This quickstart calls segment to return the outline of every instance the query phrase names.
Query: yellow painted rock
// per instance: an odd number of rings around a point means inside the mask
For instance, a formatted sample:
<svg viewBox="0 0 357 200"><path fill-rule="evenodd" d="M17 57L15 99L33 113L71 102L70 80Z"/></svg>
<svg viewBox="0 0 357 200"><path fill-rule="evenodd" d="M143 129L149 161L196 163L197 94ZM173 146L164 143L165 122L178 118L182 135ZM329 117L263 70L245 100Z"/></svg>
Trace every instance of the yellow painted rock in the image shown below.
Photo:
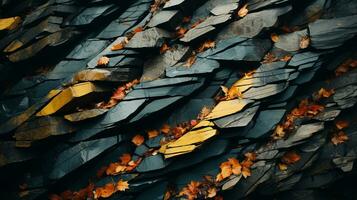
<svg viewBox="0 0 357 200"><path fill-rule="evenodd" d="M38 116L45 116L50 115L55 113L64 107L71 102L75 100L78 100L92 93L97 92L104 91L101 89L96 87L93 83L89 82L84 82L82 83L76 84L63 90L56 96L40 111L35 115Z"/></svg>
<svg viewBox="0 0 357 200"><path fill-rule="evenodd" d="M16 28L21 21L21 18L17 16L15 17L13 17L0 19L0 30L12 30Z"/></svg>
<svg viewBox="0 0 357 200"><path fill-rule="evenodd" d="M242 110L248 104L253 102L252 100L240 99L233 99L235 100L222 101L217 104L209 114L210 115L207 115L205 119L214 119L234 114Z"/></svg>

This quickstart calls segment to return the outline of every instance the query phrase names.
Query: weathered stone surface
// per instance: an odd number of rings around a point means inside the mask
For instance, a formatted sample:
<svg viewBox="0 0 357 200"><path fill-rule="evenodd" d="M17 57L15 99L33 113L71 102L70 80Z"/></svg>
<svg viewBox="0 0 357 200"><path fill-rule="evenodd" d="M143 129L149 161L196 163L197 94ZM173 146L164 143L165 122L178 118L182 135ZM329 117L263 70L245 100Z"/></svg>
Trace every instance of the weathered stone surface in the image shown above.
<svg viewBox="0 0 357 200"><path fill-rule="evenodd" d="M199 24L195 27L186 32L184 37L180 39L181 41L185 42L189 42L215 29L215 27L214 26L225 22L229 20L232 17L229 15L220 15L218 16L211 16Z"/></svg>
<svg viewBox="0 0 357 200"><path fill-rule="evenodd" d="M283 91L286 87L285 83L280 83L282 84L269 84L265 86L255 88L251 88L245 92L243 94L244 98L258 100L256 99L260 99L275 95Z"/></svg>
<svg viewBox="0 0 357 200"><path fill-rule="evenodd" d="M128 44L124 46L126 47L125 48L133 49L144 48L158 48L162 46L166 38L171 38L170 33L158 28L151 28L144 31L136 33L130 40Z"/></svg>
<svg viewBox="0 0 357 200"><path fill-rule="evenodd" d="M238 8L238 4L236 3L230 3L232 4L227 4L219 5L215 7L210 11L212 14L217 16L218 15L228 14L232 12L233 11Z"/></svg>
<svg viewBox="0 0 357 200"><path fill-rule="evenodd" d="M106 150L113 146L118 142L118 138L116 137L111 137L107 138L84 142L79 143L76 145L64 151L55 158L52 170L49 176L50 179L57 179L61 178L74 170L85 163L86 163L93 159L102 153Z"/></svg>
<svg viewBox="0 0 357 200"><path fill-rule="evenodd" d="M237 21L233 22L224 28L217 36L217 40L221 40L231 38L237 36L251 38L257 35L261 32L263 28L268 28L273 26L276 22L279 16L288 12L292 9L289 5L286 7L273 9L265 10L258 12L249 14L243 18Z"/></svg>
<svg viewBox="0 0 357 200"><path fill-rule="evenodd" d="M208 59L197 58L194 64L191 67L183 66L187 63L183 62L179 63L171 67L171 66L166 68L166 76L169 77L185 76L202 74L214 72L212 71L220 67L218 62L214 60Z"/></svg>
<svg viewBox="0 0 357 200"><path fill-rule="evenodd" d="M157 155L150 156L143 159L143 160L136 169L139 172L145 172L162 169L163 168L169 163L168 161L164 160L163 156L161 154L157 154Z"/></svg>
<svg viewBox="0 0 357 200"><path fill-rule="evenodd" d="M279 35L279 39L278 40L274 45L277 47L286 51L297 51L301 48L300 45L301 41L304 37L308 37L308 33L307 29L303 29L305 30L297 31L295 32L282 35Z"/></svg>
<svg viewBox="0 0 357 200"><path fill-rule="evenodd" d="M215 59L220 60L225 60L242 61L240 60L247 61L260 61L264 56L271 46L271 42L268 40L252 39L254 40L248 40L244 42L238 44L221 52L219 52L213 55L207 56L207 58Z"/></svg>
<svg viewBox="0 0 357 200"><path fill-rule="evenodd" d="M225 117L219 119L214 121L214 122L218 127L223 128L243 127L247 126L251 121L255 114L258 110L259 106L255 106L250 108L249 108L241 112Z"/></svg>
<svg viewBox="0 0 357 200"><path fill-rule="evenodd" d="M280 110L265 110L260 112L256 120L254 127L251 128L244 136L244 137L251 138L258 138L263 136L273 129L271 128L275 127L275 125L281 121L285 113L285 110L284 110L278 109Z"/></svg>
<svg viewBox="0 0 357 200"><path fill-rule="evenodd" d="M311 46L318 49L328 49L340 46L346 41L350 39L354 36L357 31L357 19L356 15L352 15L354 16L349 16L340 18L330 19L320 19L310 24L309 23L309 27L311 42ZM332 25L335 28L331 29Z"/></svg>
<svg viewBox="0 0 357 200"><path fill-rule="evenodd" d="M154 58L149 60L150 61L145 62L143 69L143 72L141 80L143 81L154 80L164 75L165 73L165 68L168 68L174 65L183 59L183 57L187 56L190 52L190 48L179 45L177 45L177 46Z"/></svg>
<svg viewBox="0 0 357 200"><path fill-rule="evenodd" d="M66 115L64 115L64 118L68 120L68 121L75 122L81 121L94 118L100 116L104 114L109 110L107 109L89 109L91 110L87 110L74 113Z"/></svg>

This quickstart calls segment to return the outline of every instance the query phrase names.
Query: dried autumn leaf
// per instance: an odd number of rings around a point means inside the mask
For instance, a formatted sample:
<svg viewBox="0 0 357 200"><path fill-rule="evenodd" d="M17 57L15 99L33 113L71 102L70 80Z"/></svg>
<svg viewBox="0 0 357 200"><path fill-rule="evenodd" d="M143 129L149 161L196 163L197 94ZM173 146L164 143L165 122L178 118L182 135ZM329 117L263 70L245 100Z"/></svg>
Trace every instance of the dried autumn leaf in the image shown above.
<svg viewBox="0 0 357 200"><path fill-rule="evenodd" d="M171 129L170 125L166 124L164 124L160 130L163 134L169 134Z"/></svg>
<svg viewBox="0 0 357 200"><path fill-rule="evenodd" d="M100 57L97 63L97 66L107 66L109 63L110 59L108 57L104 56L103 56L101 57Z"/></svg>
<svg viewBox="0 0 357 200"><path fill-rule="evenodd" d="M308 109L307 113L314 116L323 111L324 110L324 106L316 104L314 104L309 106L308 105Z"/></svg>
<svg viewBox="0 0 357 200"><path fill-rule="evenodd" d="M237 175L241 174L242 167L238 160L234 158L230 158L228 159L230 164L231 164L232 172L233 174Z"/></svg>
<svg viewBox="0 0 357 200"><path fill-rule="evenodd" d="M297 162L301 159L301 156L297 154L297 153L293 151L288 151L290 152L286 152L283 156L281 160L282 162L283 163L288 165L293 164Z"/></svg>
<svg viewBox="0 0 357 200"><path fill-rule="evenodd" d="M279 60L285 62L287 62L291 60L292 56L290 55L284 55L282 59L281 57Z"/></svg>
<svg viewBox="0 0 357 200"><path fill-rule="evenodd" d="M203 43L202 44L197 50L197 52L202 52L210 48L214 48L216 44L215 41L209 40L208 40Z"/></svg>
<svg viewBox="0 0 357 200"><path fill-rule="evenodd" d="M120 158L121 163L122 165L126 165L130 162L132 157L131 156L130 154L126 153L124 153Z"/></svg>
<svg viewBox="0 0 357 200"><path fill-rule="evenodd" d="M216 181L215 179L216 182L220 182L224 179L221 173L218 173L216 177Z"/></svg>
<svg viewBox="0 0 357 200"><path fill-rule="evenodd" d="M197 118L200 120L202 120L207 116L210 114L211 110L212 109L206 106L204 106L200 112Z"/></svg>
<svg viewBox="0 0 357 200"><path fill-rule="evenodd" d="M196 120L190 120L190 126L193 127L197 125L198 123L198 121Z"/></svg>
<svg viewBox="0 0 357 200"><path fill-rule="evenodd" d="M245 178L249 177L250 175L251 177L251 172L250 168L243 167L242 172L242 176Z"/></svg>
<svg viewBox="0 0 357 200"><path fill-rule="evenodd" d="M237 15L240 17L243 17L247 15L249 11L248 10L247 8L248 4L246 4L238 11Z"/></svg>
<svg viewBox="0 0 357 200"><path fill-rule="evenodd" d="M160 50L160 54L162 54L166 52L166 51L170 49L170 47L165 43L161 46Z"/></svg>
<svg viewBox="0 0 357 200"><path fill-rule="evenodd" d="M141 135L135 135L132 139L132 144L133 142L136 146L140 146L144 141L145 140L143 136Z"/></svg>
<svg viewBox="0 0 357 200"><path fill-rule="evenodd" d="M105 185L106 186L96 188L95 191L95 195L94 195L96 199L100 198L100 197L104 198L108 198L109 197L114 193L116 192L115 185L113 183L109 183Z"/></svg>
<svg viewBox="0 0 357 200"><path fill-rule="evenodd" d="M271 39L273 42L277 42L279 40L279 36L275 33L272 33L271 35Z"/></svg>
<svg viewBox="0 0 357 200"><path fill-rule="evenodd" d="M318 92L318 99L323 98L321 97L327 98L334 94L334 90L333 89L329 89L321 88Z"/></svg>
<svg viewBox="0 0 357 200"><path fill-rule="evenodd" d="M184 196L184 195L190 200L196 199L197 197L198 192L199 194L199 189L198 187L202 184L199 182L195 181L191 181L189 184L180 191L179 196Z"/></svg>
<svg viewBox="0 0 357 200"><path fill-rule="evenodd" d="M147 132L148 136L148 138L153 138L159 135L159 131L155 130L151 130Z"/></svg>
<svg viewBox="0 0 357 200"><path fill-rule="evenodd" d="M285 136L285 132L283 126L281 125L277 125L277 127L275 129L274 134L273 134L275 139L279 139L284 137Z"/></svg>
<svg viewBox="0 0 357 200"><path fill-rule="evenodd" d="M277 61L278 59L273 53L269 52L264 56L262 63L264 64L269 63L271 63Z"/></svg>
<svg viewBox="0 0 357 200"><path fill-rule="evenodd" d="M304 49L308 47L310 43L310 38L307 36L303 36L300 41L300 44L299 45L301 49Z"/></svg>
<svg viewBox="0 0 357 200"><path fill-rule="evenodd" d="M351 67L352 68L355 68L357 65L357 60L352 59L348 59L340 65L339 66L335 71L336 76L339 76L349 71Z"/></svg>
<svg viewBox="0 0 357 200"><path fill-rule="evenodd" d="M130 188L129 187L128 181L124 181L121 179L117 182L116 189L119 191L124 191Z"/></svg>
<svg viewBox="0 0 357 200"><path fill-rule="evenodd" d="M115 51L123 49L125 46L129 41L127 37L125 37L124 40L112 46L111 49L113 51Z"/></svg>
<svg viewBox="0 0 357 200"><path fill-rule="evenodd" d="M279 163L278 166L281 171L283 171L287 170L288 167L287 164L281 163Z"/></svg>
<svg viewBox="0 0 357 200"><path fill-rule="evenodd" d="M254 161L255 161L257 156L256 153L252 152L248 152L243 155L245 156L247 160Z"/></svg>
<svg viewBox="0 0 357 200"><path fill-rule="evenodd" d="M194 64L196 60L196 56L194 55L193 55L189 57L186 62L183 66L186 67L190 67Z"/></svg>
<svg viewBox="0 0 357 200"><path fill-rule="evenodd" d="M142 32L144 30L142 26L138 26L140 27L136 27L133 31L135 33Z"/></svg>
<svg viewBox="0 0 357 200"><path fill-rule="evenodd" d="M337 129L341 130L348 127L349 126L349 122L345 120L339 120L341 121L337 121L335 125L336 125Z"/></svg>
<svg viewBox="0 0 357 200"><path fill-rule="evenodd" d="M232 173L232 168L229 162L223 162L222 164L221 162L220 168L221 170L221 174L223 178L224 179L230 176L231 174L232 176L233 171Z"/></svg>
<svg viewBox="0 0 357 200"><path fill-rule="evenodd" d="M348 141L349 138L348 137L343 131L339 131L336 135L335 133L331 139L331 142L335 145L341 144L347 141Z"/></svg>
<svg viewBox="0 0 357 200"><path fill-rule="evenodd" d="M232 86L228 91L227 95L225 96L227 96L227 100L230 100L238 98L242 98L243 96L238 87Z"/></svg>
<svg viewBox="0 0 357 200"><path fill-rule="evenodd" d="M184 36L187 31L187 29L182 27L177 27L176 30L176 37L180 38L184 37Z"/></svg>
<svg viewBox="0 0 357 200"><path fill-rule="evenodd" d="M211 187L207 190L208 194L207 197L210 198L211 198L215 197L217 193L217 189L215 187Z"/></svg>

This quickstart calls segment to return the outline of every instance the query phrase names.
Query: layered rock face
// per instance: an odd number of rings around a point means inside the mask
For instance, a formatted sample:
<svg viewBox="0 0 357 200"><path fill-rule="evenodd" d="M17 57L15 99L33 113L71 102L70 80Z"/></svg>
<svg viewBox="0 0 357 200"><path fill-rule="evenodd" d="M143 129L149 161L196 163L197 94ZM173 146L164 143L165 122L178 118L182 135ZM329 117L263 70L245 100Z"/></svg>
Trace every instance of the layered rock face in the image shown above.
<svg viewBox="0 0 357 200"><path fill-rule="evenodd" d="M48 0L19 2L12 0L0 0L0 169L0 199L53 200L126 199L283 199L356 199L357 193L354 186L357 171L354 162L357 158L357 51L356 47L357 19L357 0L177 0Z"/></svg>

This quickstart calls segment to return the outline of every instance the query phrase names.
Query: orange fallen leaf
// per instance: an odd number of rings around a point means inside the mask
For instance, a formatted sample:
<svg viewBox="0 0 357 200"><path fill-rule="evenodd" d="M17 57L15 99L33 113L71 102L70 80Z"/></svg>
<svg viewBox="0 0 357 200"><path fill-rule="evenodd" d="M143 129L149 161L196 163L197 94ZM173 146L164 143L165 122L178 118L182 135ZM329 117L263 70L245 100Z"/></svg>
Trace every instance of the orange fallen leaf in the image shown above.
<svg viewBox="0 0 357 200"><path fill-rule="evenodd" d="M130 188L129 187L128 181L124 181L121 179L117 182L116 189L119 191L124 191Z"/></svg>
<svg viewBox="0 0 357 200"><path fill-rule="evenodd" d="M336 125L337 129L341 130L348 127L349 126L349 122L345 120L339 120L341 121L337 121L335 125Z"/></svg>
<svg viewBox="0 0 357 200"><path fill-rule="evenodd" d="M251 177L251 170L248 168L243 168L242 171L242 176L245 178L249 177L250 175Z"/></svg>
<svg viewBox="0 0 357 200"><path fill-rule="evenodd" d="M97 66L107 66L109 63L110 59L108 57L104 56L103 56L101 57L100 57L97 63Z"/></svg>
<svg viewBox="0 0 357 200"><path fill-rule="evenodd" d="M323 98L321 97L327 98L334 94L335 93L333 89L329 89L321 88L318 92L318 99Z"/></svg>
<svg viewBox="0 0 357 200"><path fill-rule="evenodd" d="M300 41L299 45L301 49L304 49L308 47L310 43L310 38L307 36L303 36L300 40Z"/></svg>
<svg viewBox="0 0 357 200"><path fill-rule="evenodd" d="M197 50L197 52L202 52L210 48L214 48L216 44L215 41L211 40L208 40L206 41L200 45L200 46Z"/></svg>
<svg viewBox="0 0 357 200"><path fill-rule="evenodd" d="M127 37L125 37L124 40L112 46L111 49L113 51L115 51L123 49L125 46L129 41Z"/></svg>
<svg viewBox="0 0 357 200"><path fill-rule="evenodd" d="M338 68L336 68L335 72L336 76L339 76L349 71L353 68L356 68L357 66L357 60L353 59L348 59L342 63Z"/></svg>
<svg viewBox="0 0 357 200"><path fill-rule="evenodd" d="M165 43L161 46L160 50L160 54L162 54L166 52L166 51L170 49L170 47Z"/></svg>
<svg viewBox="0 0 357 200"><path fill-rule="evenodd" d="M297 154L297 153L293 151L288 151L290 152L286 152L283 156L281 160L282 162L283 163L288 165L293 164L297 162L301 159L301 156Z"/></svg>
<svg viewBox="0 0 357 200"><path fill-rule="evenodd" d="M232 168L229 162L223 162L223 164L222 162L220 166L221 172L221 174L223 178L224 179L232 175L233 171L232 173Z"/></svg>
<svg viewBox="0 0 357 200"><path fill-rule="evenodd" d="M248 10L247 8L248 4L246 4L238 11L237 15L240 17L243 17L247 15L249 11Z"/></svg>
<svg viewBox="0 0 357 200"><path fill-rule="evenodd" d="M248 152L243 155L245 156L247 160L254 161L256 160L257 154L253 152Z"/></svg>
<svg viewBox="0 0 357 200"><path fill-rule="evenodd" d="M132 144L133 142L136 146L140 146L144 141L145 140L143 136L141 135L135 135L132 139Z"/></svg>
<svg viewBox="0 0 357 200"><path fill-rule="evenodd" d="M207 190L208 194L207 197L210 198L211 198L215 197L217 193L217 189L215 187L211 187Z"/></svg>
<svg viewBox="0 0 357 200"><path fill-rule="evenodd" d="M166 124L164 124L160 130L163 134L169 134L171 129L170 125Z"/></svg>
<svg viewBox="0 0 357 200"><path fill-rule="evenodd" d="M108 198L109 197L114 193L116 192L116 189L114 184L113 183L109 183L105 185L106 186L96 188L95 191L95 195L94 195L96 199L100 198L100 197L104 198Z"/></svg>
<svg viewBox="0 0 357 200"><path fill-rule="evenodd" d="M186 67L190 67L194 64L196 60L196 56L194 55L193 55L189 57L186 62L183 66Z"/></svg>
<svg viewBox="0 0 357 200"><path fill-rule="evenodd" d="M138 26L140 27L136 27L133 31L135 33L142 32L144 30L142 26Z"/></svg>
<svg viewBox="0 0 357 200"><path fill-rule="evenodd" d="M197 119L202 120L207 116L208 116L211 111L211 108L210 108L206 106L204 106L200 112L197 118Z"/></svg>
<svg viewBox="0 0 357 200"><path fill-rule="evenodd" d="M176 36L176 37L180 38L184 37L184 36L187 31L187 29L182 27L177 27L176 30L176 34L175 32Z"/></svg>
<svg viewBox="0 0 357 200"><path fill-rule="evenodd" d="M199 188L198 187L202 184L199 182L195 181L191 181L188 185L183 188L179 193L179 196L185 196L190 200L192 200L196 199L199 192Z"/></svg>
<svg viewBox="0 0 357 200"><path fill-rule="evenodd" d="M289 62L287 61L291 60L292 56L290 55L284 55L282 59L281 57L279 60L285 62Z"/></svg>
<svg viewBox="0 0 357 200"><path fill-rule="evenodd" d="M276 127L273 135L275 139L279 139L284 137L285 136L285 132L283 126L281 125L277 125Z"/></svg>
<svg viewBox="0 0 357 200"><path fill-rule="evenodd" d="M338 145L343 143L347 141L348 141L349 138L348 137L343 131L339 131L336 135L335 133L331 139L331 141L334 145Z"/></svg>
<svg viewBox="0 0 357 200"><path fill-rule="evenodd" d="M148 136L148 138L153 138L159 135L159 131L155 130L151 130L147 132Z"/></svg>
<svg viewBox="0 0 357 200"><path fill-rule="evenodd" d="M122 165L126 165L130 162L132 157L131 156L130 154L126 153L124 153L120 158L121 163Z"/></svg>
<svg viewBox="0 0 357 200"><path fill-rule="evenodd" d="M271 39L273 42L277 42L279 40L279 36L275 33L272 33L271 35Z"/></svg>

